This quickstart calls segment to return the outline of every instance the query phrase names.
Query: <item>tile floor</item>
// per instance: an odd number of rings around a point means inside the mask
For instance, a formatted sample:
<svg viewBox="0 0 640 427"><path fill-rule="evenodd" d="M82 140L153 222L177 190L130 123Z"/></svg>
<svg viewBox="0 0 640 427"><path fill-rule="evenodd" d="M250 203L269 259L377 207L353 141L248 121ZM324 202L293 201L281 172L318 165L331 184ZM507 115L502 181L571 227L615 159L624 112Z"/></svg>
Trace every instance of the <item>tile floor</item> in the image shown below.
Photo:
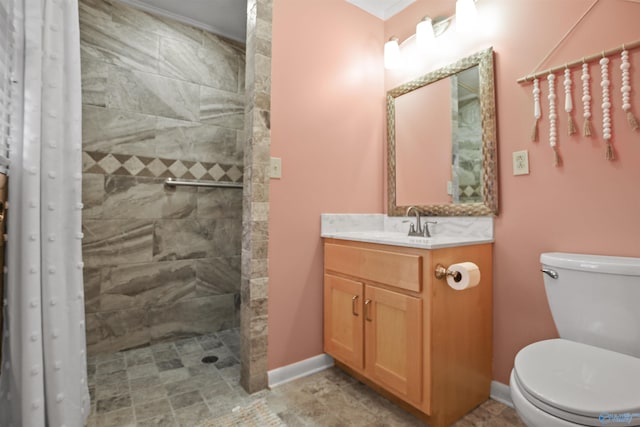
<svg viewBox="0 0 640 427"><path fill-rule="evenodd" d="M338 369L332 368L273 389L249 395L239 386L239 331L235 329L211 335L159 344L144 348L97 356L89 359L89 382L92 399L92 410L87 427L158 426L177 426L192 427L211 422L230 413L234 407L244 407L256 399L265 399L269 407L288 426L422 426L421 422ZM458 422L454 427L493 427L524 426L512 409L490 399ZM213 355L219 357L215 363L203 363L202 358Z"/></svg>

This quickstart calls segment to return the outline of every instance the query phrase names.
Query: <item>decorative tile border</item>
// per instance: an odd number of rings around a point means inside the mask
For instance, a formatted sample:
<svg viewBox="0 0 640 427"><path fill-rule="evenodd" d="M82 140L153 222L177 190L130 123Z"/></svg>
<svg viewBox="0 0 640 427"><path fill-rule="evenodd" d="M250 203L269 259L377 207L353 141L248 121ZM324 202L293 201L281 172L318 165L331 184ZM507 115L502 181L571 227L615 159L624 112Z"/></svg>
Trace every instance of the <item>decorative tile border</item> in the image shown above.
<svg viewBox="0 0 640 427"><path fill-rule="evenodd" d="M122 154L114 154L90 151L83 151L83 172L110 175L123 175L141 177L192 179L231 182L243 182L243 166L204 162L199 162Z"/></svg>

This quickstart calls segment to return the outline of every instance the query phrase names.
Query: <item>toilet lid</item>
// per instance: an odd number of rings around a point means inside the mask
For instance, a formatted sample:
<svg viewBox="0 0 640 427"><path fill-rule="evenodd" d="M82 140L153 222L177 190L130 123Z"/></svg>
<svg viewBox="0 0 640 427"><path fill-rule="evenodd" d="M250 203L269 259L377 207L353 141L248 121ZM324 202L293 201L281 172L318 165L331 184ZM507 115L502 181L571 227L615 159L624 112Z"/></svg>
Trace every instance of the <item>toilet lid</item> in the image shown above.
<svg viewBox="0 0 640 427"><path fill-rule="evenodd" d="M515 372L522 388L533 397L543 403L564 412L584 417L597 419L604 415L631 414L635 416L632 425L640 419L640 359L592 346L561 339L553 339L534 343L522 349L517 355L515 361Z"/></svg>

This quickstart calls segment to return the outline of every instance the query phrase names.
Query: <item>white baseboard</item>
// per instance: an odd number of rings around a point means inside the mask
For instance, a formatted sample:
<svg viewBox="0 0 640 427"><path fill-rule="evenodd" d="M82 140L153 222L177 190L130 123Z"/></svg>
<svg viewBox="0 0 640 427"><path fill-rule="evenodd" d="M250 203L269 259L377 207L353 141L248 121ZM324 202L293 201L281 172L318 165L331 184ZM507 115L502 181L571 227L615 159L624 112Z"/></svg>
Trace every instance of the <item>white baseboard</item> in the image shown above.
<svg viewBox="0 0 640 427"><path fill-rule="evenodd" d="M512 408L514 407L513 400L512 402L509 386L502 383L496 381L492 381L491 386L490 393L490 397L495 400L504 404Z"/></svg>
<svg viewBox="0 0 640 427"><path fill-rule="evenodd" d="M332 357L326 354L322 354L288 365L268 371L268 383L270 388L276 387L297 379L319 372L334 365L334 361Z"/></svg>

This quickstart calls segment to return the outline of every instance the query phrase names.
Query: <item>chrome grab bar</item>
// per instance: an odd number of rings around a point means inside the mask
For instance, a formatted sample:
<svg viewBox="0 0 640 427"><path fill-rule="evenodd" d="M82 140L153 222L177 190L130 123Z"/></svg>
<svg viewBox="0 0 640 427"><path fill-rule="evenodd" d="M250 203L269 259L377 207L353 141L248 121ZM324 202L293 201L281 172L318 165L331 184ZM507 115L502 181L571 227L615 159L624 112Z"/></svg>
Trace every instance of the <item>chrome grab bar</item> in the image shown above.
<svg viewBox="0 0 640 427"><path fill-rule="evenodd" d="M220 181L208 181L186 180L179 180L172 178L168 178L165 180L165 184L172 187L179 186L207 187L212 187L235 188L243 188L243 184L239 183Z"/></svg>

